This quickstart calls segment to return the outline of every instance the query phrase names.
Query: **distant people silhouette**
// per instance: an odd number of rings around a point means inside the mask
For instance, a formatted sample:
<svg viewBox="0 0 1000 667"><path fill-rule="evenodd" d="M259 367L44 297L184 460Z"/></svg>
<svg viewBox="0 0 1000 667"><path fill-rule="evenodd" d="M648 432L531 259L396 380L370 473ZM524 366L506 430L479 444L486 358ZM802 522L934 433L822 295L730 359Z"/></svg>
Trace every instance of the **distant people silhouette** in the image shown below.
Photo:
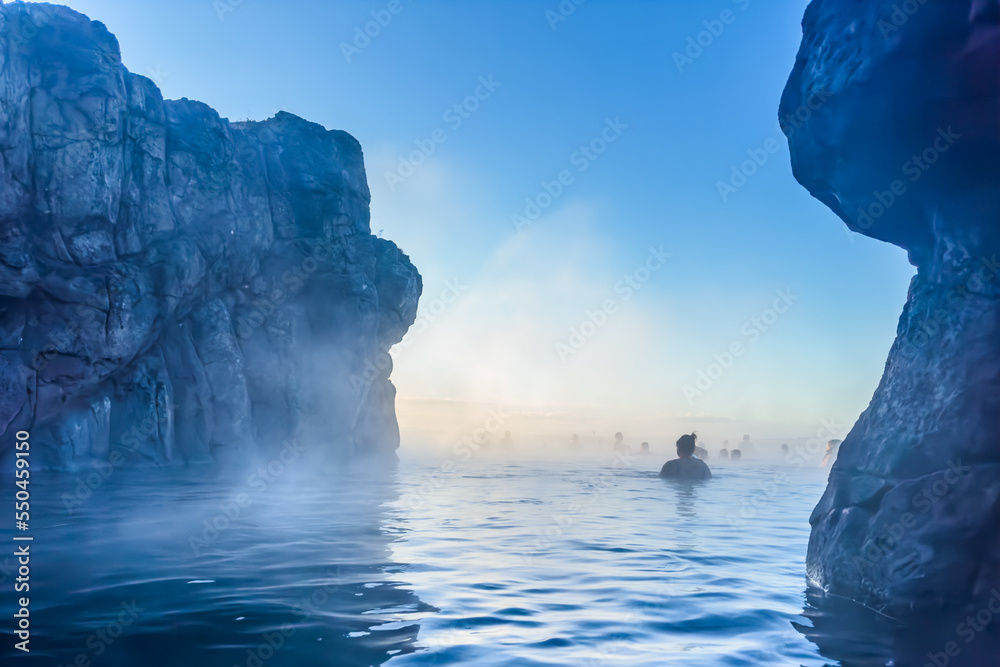
<svg viewBox="0 0 1000 667"><path fill-rule="evenodd" d="M708 458L709 454L708 450L700 446L696 446L694 454L698 458L703 460Z"/></svg>
<svg viewBox="0 0 1000 667"><path fill-rule="evenodd" d="M755 450L755 446L750 440L750 435L743 434L742 441L740 444L740 451L748 454L746 455L752 455Z"/></svg>
<svg viewBox="0 0 1000 667"><path fill-rule="evenodd" d="M513 449L513 444L511 436L511 431L504 431L504 436L501 440L499 444L501 449Z"/></svg>
<svg viewBox="0 0 1000 667"><path fill-rule="evenodd" d="M614 451L628 451L628 447L623 443L623 436L622 432L616 432L615 435Z"/></svg>
<svg viewBox="0 0 1000 667"><path fill-rule="evenodd" d="M693 457L696 447L696 433L683 435L677 440L676 447L678 458L667 462L663 466L659 474L660 478L674 479L697 480L709 479L712 475L708 466L701 460Z"/></svg>
<svg viewBox="0 0 1000 667"><path fill-rule="evenodd" d="M836 460L842 440L838 439L835 439L828 441L826 451L821 463L820 467L824 468L831 464Z"/></svg>
<svg viewBox="0 0 1000 667"><path fill-rule="evenodd" d="M730 456L731 460L740 460L742 456L742 451L739 449L733 449Z"/></svg>
<svg viewBox="0 0 1000 667"><path fill-rule="evenodd" d="M719 454L719 458L722 459L729 459L730 457L730 453L728 449L724 448L720 450Z"/></svg>
<svg viewBox="0 0 1000 667"><path fill-rule="evenodd" d="M787 457L790 451L789 445L786 443L781 445L781 450L783 454Z"/></svg>
<svg viewBox="0 0 1000 667"><path fill-rule="evenodd" d="M571 439L570 448L573 450L578 450L582 449L580 441L580 436L577 434L572 434Z"/></svg>
<svg viewBox="0 0 1000 667"><path fill-rule="evenodd" d="M649 456L651 452L650 451L649 442L642 442L640 446L640 454L643 456Z"/></svg>

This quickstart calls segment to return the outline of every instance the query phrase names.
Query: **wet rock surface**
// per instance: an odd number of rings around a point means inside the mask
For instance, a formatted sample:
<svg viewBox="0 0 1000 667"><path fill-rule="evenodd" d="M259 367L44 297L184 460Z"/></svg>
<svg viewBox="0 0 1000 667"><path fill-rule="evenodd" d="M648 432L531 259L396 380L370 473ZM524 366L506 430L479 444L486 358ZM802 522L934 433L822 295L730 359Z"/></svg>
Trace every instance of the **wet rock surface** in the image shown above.
<svg viewBox="0 0 1000 667"><path fill-rule="evenodd" d="M802 46L782 100L780 115L789 140L795 177L853 230L904 248L917 269L882 379L869 405L844 442L824 496L813 513L807 572L811 581L826 590L900 616L919 606L979 609L1000 587L1000 234L1000 5L994 0L907 3L845 0L814 0L806 12Z"/></svg>

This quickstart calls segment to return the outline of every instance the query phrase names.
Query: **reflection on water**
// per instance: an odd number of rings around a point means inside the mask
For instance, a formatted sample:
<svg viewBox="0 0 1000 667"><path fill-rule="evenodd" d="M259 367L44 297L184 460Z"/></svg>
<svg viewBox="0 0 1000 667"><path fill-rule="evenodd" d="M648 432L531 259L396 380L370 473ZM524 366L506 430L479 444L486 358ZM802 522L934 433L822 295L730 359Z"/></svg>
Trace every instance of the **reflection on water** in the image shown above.
<svg viewBox="0 0 1000 667"><path fill-rule="evenodd" d="M31 664L42 665L204 665L234 666L373 665L413 650L418 627L414 619L432 610L392 577L405 566L390 560L387 545L406 531L385 516L384 505L396 498L392 480L330 478L321 481L283 478L224 486L189 471L120 471L69 512L63 494L77 495L76 476L36 475L33 479L30 611L32 616ZM0 615L12 618L12 594L0 598ZM2 648L3 661L15 654L10 640Z"/></svg>
<svg viewBox="0 0 1000 667"><path fill-rule="evenodd" d="M826 595L810 589L807 594L808 602L803 614L812 624L795 624L802 633L818 646L822 654L837 661L844 667L925 667L991 667L1000 664L1000 592L987 592L971 610L924 609L908 614L906 624L897 620L839 597Z"/></svg>
<svg viewBox="0 0 1000 667"><path fill-rule="evenodd" d="M609 455L562 461L508 461L483 457L442 467L442 459L409 459L376 475L352 473L318 479L286 474L277 479L223 485L191 471L117 471L69 512L62 494L76 495L77 477L46 474L33 477L32 618L31 665L224 667L414 665L598 665L715 667L761 665L893 667L996 664L996 635L984 630L952 656L944 654L961 619L925 623L926 627L902 629L892 620L838 600L803 594L803 564L809 531L808 516L824 486L826 471L762 461L713 461L713 479L699 484L670 482L656 478L662 460L652 456L618 467ZM14 608L12 558L0 553L1 616L11 620ZM6 665L16 656L8 622L0 656Z"/></svg>
<svg viewBox="0 0 1000 667"><path fill-rule="evenodd" d="M808 516L823 488L826 473L813 468L796 470L754 461L713 462L713 480L693 484L658 480L661 457L640 458L628 466L615 466L612 455L561 461L460 461L452 472L442 473L441 461L404 460L397 509L409 530L391 545L396 559L410 565L404 577L427 603L441 610L422 619L417 646L423 650L393 659L389 665L597 665L718 667L722 665L826 665L813 644L792 627L803 607L803 563L808 536Z"/></svg>

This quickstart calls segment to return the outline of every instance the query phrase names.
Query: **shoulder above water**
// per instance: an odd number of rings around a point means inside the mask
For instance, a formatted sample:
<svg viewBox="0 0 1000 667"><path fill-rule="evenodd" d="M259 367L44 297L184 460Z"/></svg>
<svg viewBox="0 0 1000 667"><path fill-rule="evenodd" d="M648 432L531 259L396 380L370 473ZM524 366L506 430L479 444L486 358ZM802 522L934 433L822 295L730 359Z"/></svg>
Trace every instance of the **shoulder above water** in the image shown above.
<svg viewBox="0 0 1000 667"><path fill-rule="evenodd" d="M693 458L687 459L676 459L667 461L661 469L659 476L664 478L685 479L707 479L711 477L711 471L705 462L699 459Z"/></svg>

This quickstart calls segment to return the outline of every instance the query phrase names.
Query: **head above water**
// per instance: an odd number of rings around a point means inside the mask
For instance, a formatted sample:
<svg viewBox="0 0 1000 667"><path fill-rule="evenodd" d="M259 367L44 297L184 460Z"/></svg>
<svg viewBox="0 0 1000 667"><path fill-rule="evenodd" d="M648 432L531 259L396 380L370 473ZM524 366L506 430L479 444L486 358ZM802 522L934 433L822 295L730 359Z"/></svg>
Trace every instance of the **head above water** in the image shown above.
<svg viewBox="0 0 1000 667"><path fill-rule="evenodd" d="M621 441L623 440L623 436L622 432L616 432L614 437L616 441Z"/></svg>
<svg viewBox="0 0 1000 667"><path fill-rule="evenodd" d="M695 433L682 435L677 441L676 446L678 456L682 458L690 458L694 453L696 446L696 441L697 437Z"/></svg>
<svg viewBox="0 0 1000 667"><path fill-rule="evenodd" d="M649 451L649 443L647 442L642 442L640 446L642 451Z"/></svg>
<svg viewBox="0 0 1000 667"><path fill-rule="evenodd" d="M740 449L733 449L729 457L733 460L737 460L741 459L742 453Z"/></svg>
<svg viewBox="0 0 1000 667"><path fill-rule="evenodd" d="M719 455L721 459L727 459L730 457L729 450L725 448L723 448L722 450L721 448Z"/></svg>

